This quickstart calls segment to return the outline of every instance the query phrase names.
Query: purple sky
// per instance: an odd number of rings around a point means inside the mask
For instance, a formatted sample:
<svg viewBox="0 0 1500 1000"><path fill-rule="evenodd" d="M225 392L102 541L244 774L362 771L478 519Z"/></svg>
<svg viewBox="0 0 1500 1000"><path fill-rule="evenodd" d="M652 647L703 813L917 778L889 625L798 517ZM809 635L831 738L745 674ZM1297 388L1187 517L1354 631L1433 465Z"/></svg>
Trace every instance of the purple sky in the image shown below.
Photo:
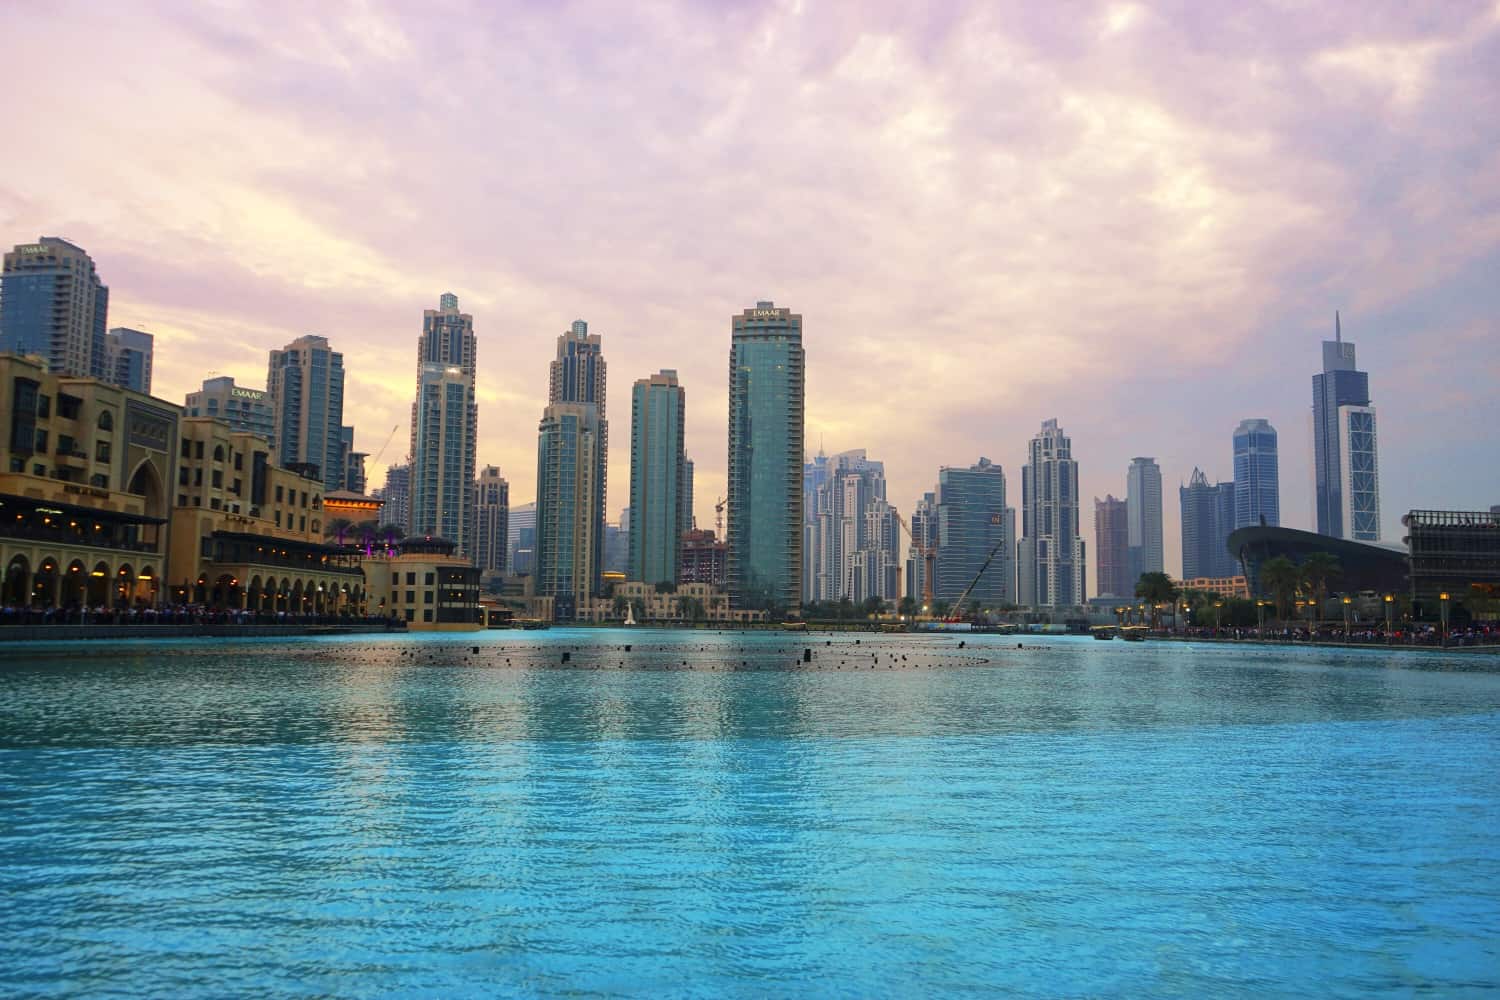
<svg viewBox="0 0 1500 1000"><path fill-rule="evenodd" d="M263 386L267 350L312 331L344 350L358 446L373 452L401 424L381 467L404 452L421 313L449 289L474 316L480 345L481 463L499 463L519 504L534 496L536 430L556 335L579 317L603 336L612 381L611 520L628 500L628 390L633 379L674 366L687 389L700 525L724 488L728 316L764 297L803 313L808 360L808 451L862 448L886 463L892 499L906 514L942 464L1002 463L1016 505L1025 446L1043 418L1057 417L1072 436L1085 498L1122 493L1131 456L1156 456L1166 485L1167 569L1180 570L1176 487L1199 464L1214 478L1230 477L1230 433L1242 417L1268 417L1281 433L1283 523L1310 526L1309 384L1339 308L1379 410L1385 534L1400 541L1399 515L1411 507L1487 507L1500 497L1500 3L1491 3L851 4L262 3L0 4L0 64L6 71L0 243L63 234L90 250L111 290L111 321L157 334L156 394L178 400L211 371ZM1092 562L1092 504L1081 513Z"/></svg>

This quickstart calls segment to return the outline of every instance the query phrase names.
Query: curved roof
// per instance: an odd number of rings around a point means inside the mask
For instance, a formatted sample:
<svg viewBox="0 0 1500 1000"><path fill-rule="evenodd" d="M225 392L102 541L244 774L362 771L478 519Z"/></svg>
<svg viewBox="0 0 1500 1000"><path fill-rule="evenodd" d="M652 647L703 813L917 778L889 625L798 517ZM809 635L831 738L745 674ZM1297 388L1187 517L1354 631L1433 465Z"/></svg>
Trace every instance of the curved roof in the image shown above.
<svg viewBox="0 0 1500 1000"><path fill-rule="evenodd" d="M1268 559L1283 556L1300 563L1315 552L1329 553L1338 559L1342 570L1336 589L1354 591L1388 591L1404 589L1407 585L1408 557L1405 549L1387 544L1363 542L1283 527L1249 526L1232 531L1226 543L1230 552L1246 566L1252 578L1258 578L1258 566Z"/></svg>

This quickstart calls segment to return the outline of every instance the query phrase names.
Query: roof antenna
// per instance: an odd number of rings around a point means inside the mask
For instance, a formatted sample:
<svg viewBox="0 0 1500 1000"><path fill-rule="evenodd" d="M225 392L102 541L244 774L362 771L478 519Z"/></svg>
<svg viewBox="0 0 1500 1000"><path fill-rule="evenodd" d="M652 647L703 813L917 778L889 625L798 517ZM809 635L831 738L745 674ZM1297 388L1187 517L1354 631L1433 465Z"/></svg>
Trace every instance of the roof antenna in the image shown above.
<svg viewBox="0 0 1500 1000"><path fill-rule="evenodd" d="M1341 343L1341 323L1338 309L1336 312L1336 343Z"/></svg>

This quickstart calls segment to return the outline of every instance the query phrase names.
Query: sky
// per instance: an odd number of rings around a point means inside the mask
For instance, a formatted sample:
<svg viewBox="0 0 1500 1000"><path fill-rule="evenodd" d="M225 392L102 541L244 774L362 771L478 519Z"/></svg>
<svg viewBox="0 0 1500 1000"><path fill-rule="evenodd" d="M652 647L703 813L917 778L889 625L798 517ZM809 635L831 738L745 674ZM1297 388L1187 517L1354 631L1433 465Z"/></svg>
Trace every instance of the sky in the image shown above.
<svg viewBox="0 0 1500 1000"><path fill-rule="evenodd" d="M1384 538L1398 542L1408 508L1487 509L1500 494L1500 2L880 3L228 2L96 3L0 4L0 65L11 85L0 109L0 244L63 235L89 250L111 291L110 323L156 334L155 394L177 401L212 373L263 387L268 350L315 332L345 354L346 409L376 486L405 452L422 313L450 290L473 317L479 345L480 463L500 465L516 505L534 498L536 433L557 335L580 317L602 336L610 383L609 519L629 502L629 385L671 367L685 384L700 527L725 489L729 317L767 298L804 316L808 454L862 448L885 463L891 499L905 515L944 465L999 462L1017 507L1026 445L1045 418L1059 419L1078 459L1093 583L1093 496L1122 495L1131 457L1154 456L1163 468L1167 570L1181 569L1177 487L1199 466L1213 479L1231 479L1231 433L1241 418L1267 417L1280 431L1283 524L1311 528L1310 383L1338 309L1378 408Z"/></svg>

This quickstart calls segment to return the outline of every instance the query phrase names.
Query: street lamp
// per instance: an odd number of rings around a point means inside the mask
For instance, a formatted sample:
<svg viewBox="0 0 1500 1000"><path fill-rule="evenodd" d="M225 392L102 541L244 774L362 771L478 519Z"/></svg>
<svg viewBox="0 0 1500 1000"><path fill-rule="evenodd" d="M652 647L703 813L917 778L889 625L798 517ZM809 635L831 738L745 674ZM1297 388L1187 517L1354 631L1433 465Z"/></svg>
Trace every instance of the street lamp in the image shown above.
<svg viewBox="0 0 1500 1000"><path fill-rule="evenodd" d="M1299 620L1303 618L1303 610L1308 602L1299 599L1294 602L1297 610L1297 617ZM1312 641L1316 641L1316 635L1311 633L1309 637Z"/></svg>
<svg viewBox="0 0 1500 1000"><path fill-rule="evenodd" d="M1257 638L1263 641L1263 635L1266 601L1262 599L1256 600L1258 615L1258 621Z"/></svg>
<svg viewBox="0 0 1500 1000"><path fill-rule="evenodd" d="M1450 594L1446 591L1440 593L1441 628L1441 643L1445 648L1448 635L1449 621L1449 606Z"/></svg>
<svg viewBox="0 0 1500 1000"><path fill-rule="evenodd" d="M1349 640L1350 630L1350 623L1352 600L1349 596L1344 596L1342 599L1344 618L1344 638L1346 642Z"/></svg>
<svg viewBox="0 0 1500 1000"><path fill-rule="evenodd" d="M1221 627L1221 610L1224 604L1225 603L1221 600L1214 602L1215 614L1215 627L1216 633Z"/></svg>
<svg viewBox="0 0 1500 1000"><path fill-rule="evenodd" d="M1384 598L1386 617L1386 633L1387 645L1391 645L1393 628L1392 621L1394 599L1393 595L1387 593Z"/></svg>

